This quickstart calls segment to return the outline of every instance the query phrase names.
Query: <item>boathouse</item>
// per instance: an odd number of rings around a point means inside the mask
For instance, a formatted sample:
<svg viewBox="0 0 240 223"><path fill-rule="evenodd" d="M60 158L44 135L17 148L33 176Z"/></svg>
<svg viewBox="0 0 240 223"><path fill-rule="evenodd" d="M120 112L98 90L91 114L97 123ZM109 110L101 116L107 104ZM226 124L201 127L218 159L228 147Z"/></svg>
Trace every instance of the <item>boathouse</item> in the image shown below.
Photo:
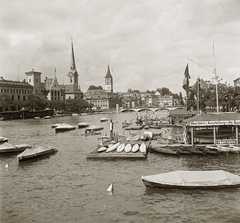
<svg viewBox="0 0 240 223"><path fill-rule="evenodd" d="M191 145L198 144L231 145L239 145L239 137L240 117L240 113L203 113L190 118L183 121L184 125L184 129L183 134L186 142L193 144Z"/></svg>

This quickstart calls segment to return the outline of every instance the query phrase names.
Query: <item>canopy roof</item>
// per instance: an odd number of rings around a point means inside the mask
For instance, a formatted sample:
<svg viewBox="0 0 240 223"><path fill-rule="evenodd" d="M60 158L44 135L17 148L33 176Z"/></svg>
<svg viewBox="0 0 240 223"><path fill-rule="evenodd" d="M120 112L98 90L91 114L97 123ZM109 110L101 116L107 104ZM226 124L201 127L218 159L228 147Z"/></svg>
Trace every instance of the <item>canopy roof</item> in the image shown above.
<svg viewBox="0 0 240 223"><path fill-rule="evenodd" d="M232 113L228 112L230 113L203 113L195 116L188 119L183 120L183 124L184 123L187 125L194 126L213 125L211 126L222 125L240 125L240 113Z"/></svg>

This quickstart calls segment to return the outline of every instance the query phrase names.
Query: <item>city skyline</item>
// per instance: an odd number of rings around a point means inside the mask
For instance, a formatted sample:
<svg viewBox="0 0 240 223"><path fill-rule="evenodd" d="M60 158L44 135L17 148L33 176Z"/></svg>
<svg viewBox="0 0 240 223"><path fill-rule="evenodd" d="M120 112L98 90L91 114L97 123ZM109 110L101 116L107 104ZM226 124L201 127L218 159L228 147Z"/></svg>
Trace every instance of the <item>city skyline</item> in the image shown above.
<svg viewBox="0 0 240 223"><path fill-rule="evenodd" d="M104 79L108 63L111 69L114 81L114 92L126 92L128 88L143 91L166 87L173 93L185 92L182 86L185 67L189 64L190 85L194 84L199 77L205 80L211 80L214 76L214 68L220 77L232 85L234 80L240 77L240 44L239 13L240 3L236 1L215 0L211 1L178 1L174 0L166 1L151 0L147 1L112 1L106 0L98 2L94 1L55 1L51 2L43 1L39 2L26 0L21 2L8 1L2 2L1 15L1 49L0 55L1 67L1 75L6 79L22 81L25 77L25 72L33 70L42 72L42 80L45 76L53 78L55 67L59 84L67 84L67 76L71 63L71 38L73 38L76 65L79 76L79 82L82 91L86 92L90 85L104 85Z"/></svg>

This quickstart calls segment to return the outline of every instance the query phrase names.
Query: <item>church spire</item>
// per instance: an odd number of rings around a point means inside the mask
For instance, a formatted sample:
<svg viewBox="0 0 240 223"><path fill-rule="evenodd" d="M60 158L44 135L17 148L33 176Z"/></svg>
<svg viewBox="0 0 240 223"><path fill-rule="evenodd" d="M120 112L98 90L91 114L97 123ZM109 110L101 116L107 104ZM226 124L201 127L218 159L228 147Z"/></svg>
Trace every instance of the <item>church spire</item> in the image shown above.
<svg viewBox="0 0 240 223"><path fill-rule="evenodd" d="M105 78L112 78L112 77L109 65L109 61L108 60L108 65L107 72Z"/></svg>
<svg viewBox="0 0 240 223"><path fill-rule="evenodd" d="M71 63L70 70L68 74L68 75L70 79L70 83L74 83L72 81L73 79L71 78L76 77L78 76L78 74L75 62L74 50L73 45L73 41L71 37ZM79 80L75 79L75 83L79 82L77 81Z"/></svg>
<svg viewBox="0 0 240 223"><path fill-rule="evenodd" d="M73 44L73 40L71 37L71 46L72 50L71 59L71 67L70 67L72 71L75 71L76 69L75 60L74 51Z"/></svg>

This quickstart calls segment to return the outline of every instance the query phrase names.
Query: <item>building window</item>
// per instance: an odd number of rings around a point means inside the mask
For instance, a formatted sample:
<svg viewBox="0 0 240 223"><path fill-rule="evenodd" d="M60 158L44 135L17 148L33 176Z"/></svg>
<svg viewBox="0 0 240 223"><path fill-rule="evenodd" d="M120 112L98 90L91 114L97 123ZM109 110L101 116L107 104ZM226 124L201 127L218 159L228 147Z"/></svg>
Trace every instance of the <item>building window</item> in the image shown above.
<svg viewBox="0 0 240 223"><path fill-rule="evenodd" d="M12 95L12 101L14 101L14 95Z"/></svg>

